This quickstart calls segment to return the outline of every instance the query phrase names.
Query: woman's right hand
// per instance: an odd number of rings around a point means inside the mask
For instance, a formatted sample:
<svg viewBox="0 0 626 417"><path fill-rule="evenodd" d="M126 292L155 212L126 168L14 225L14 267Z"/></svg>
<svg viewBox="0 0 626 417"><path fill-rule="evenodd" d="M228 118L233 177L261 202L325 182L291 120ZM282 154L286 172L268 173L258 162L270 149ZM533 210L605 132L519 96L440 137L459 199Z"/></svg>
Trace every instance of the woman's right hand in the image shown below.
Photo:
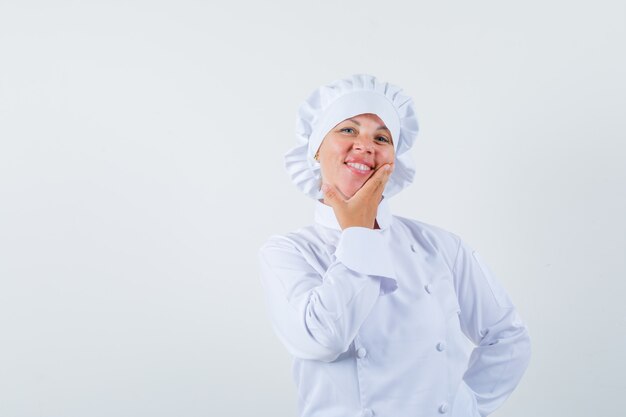
<svg viewBox="0 0 626 417"><path fill-rule="evenodd" d="M351 227L362 227L374 229L379 204L386 184L393 169L393 163L381 165L376 171L351 198L347 198L336 186L327 184L322 184L322 191L324 195L324 203L332 207L342 230Z"/></svg>

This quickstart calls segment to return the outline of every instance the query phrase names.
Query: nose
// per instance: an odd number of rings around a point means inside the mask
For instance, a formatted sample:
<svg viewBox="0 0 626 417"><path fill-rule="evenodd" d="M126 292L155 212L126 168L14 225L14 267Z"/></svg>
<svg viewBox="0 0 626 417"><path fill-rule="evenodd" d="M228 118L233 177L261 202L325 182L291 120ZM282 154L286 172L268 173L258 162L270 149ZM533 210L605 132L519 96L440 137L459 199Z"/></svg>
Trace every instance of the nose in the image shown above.
<svg viewBox="0 0 626 417"><path fill-rule="evenodd" d="M356 150L360 150L365 152L372 153L373 151L373 143L365 137L364 137L360 135L355 138L355 139L353 143L353 148Z"/></svg>

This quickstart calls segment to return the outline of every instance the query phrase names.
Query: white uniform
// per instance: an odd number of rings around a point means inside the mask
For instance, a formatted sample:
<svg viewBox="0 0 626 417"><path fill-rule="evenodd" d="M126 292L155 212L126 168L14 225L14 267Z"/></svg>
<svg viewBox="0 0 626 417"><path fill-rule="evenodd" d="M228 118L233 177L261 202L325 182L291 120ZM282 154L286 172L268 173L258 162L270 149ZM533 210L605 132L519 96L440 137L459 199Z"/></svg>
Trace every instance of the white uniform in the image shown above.
<svg viewBox="0 0 626 417"><path fill-rule="evenodd" d="M282 236L272 236L259 250L261 279L266 295L270 318L277 335L294 358L293 375L299 394L300 417L350 417L365 416L388 417L434 416L475 417L488 415L504 402L519 382L529 362L530 342L526 328L505 291L476 253L456 235L428 224L392 215L385 199L379 205L377 220L381 230L353 227L342 231L331 207L316 201L315 224Z"/></svg>

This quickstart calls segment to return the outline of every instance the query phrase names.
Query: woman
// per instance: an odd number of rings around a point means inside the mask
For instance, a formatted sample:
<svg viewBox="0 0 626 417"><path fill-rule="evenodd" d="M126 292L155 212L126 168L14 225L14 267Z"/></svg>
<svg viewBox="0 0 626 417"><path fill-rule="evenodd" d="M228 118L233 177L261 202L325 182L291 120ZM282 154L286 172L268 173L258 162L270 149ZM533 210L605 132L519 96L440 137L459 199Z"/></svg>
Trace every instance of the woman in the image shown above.
<svg viewBox="0 0 626 417"><path fill-rule="evenodd" d="M282 236L272 236L259 251L260 271L274 331L294 358L293 375L299 394L300 417L329 417L366 416L389 417L427 416L484 417L504 403L520 380L530 360L530 343L527 331L508 296L476 252L454 234L426 223L392 215L387 200L412 182L415 171L408 152L416 137L417 123L412 100L397 87L367 75L355 75L319 88L303 103L298 114L297 135L299 145L286 154L286 168L295 184L316 201L314 224Z"/></svg>

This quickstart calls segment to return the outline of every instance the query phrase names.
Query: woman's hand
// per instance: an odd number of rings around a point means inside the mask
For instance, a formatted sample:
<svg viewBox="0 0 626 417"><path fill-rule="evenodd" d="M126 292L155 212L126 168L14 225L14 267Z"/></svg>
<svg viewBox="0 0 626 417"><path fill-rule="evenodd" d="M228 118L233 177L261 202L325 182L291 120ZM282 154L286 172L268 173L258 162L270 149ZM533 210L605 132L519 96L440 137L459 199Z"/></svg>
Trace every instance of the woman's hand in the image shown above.
<svg viewBox="0 0 626 417"><path fill-rule="evenodd" d="M331 186L327 184L322 184L322 191L324 194L324 202L332 207L342 230L351 227L363 227L373 229L375 225L375 221L379 204L385 187L393 168L393 164L384 164L378 168L375 172L351 198L347 198L336 186Z"/></svg>

